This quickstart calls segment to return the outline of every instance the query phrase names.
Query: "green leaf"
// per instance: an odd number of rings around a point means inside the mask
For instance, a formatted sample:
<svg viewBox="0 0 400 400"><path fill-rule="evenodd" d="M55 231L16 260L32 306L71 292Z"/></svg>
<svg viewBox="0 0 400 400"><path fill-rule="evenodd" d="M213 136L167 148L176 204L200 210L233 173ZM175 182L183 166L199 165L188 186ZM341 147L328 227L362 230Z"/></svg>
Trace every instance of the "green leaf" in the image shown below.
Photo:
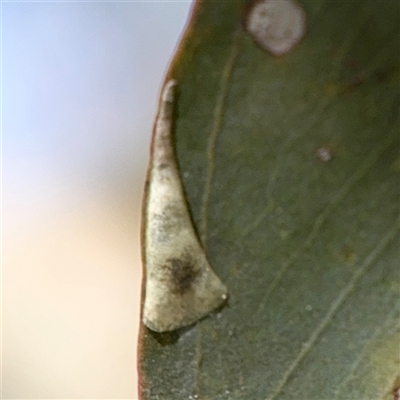
<svg viewBox="0 0 400 400"><path fill-rule="evenodd" d="M204 0L196 4L191 20L169 74L178 81L175 130L177 156L191 214L211 265L230 290L228 305L188 328L165 334L153 333L145 327L141 327L139 368L142 399L299 399L303 400L342 399L390 399L399 376L399 174L400 170L399 145L400 68L399 63L400 2L384 0L343 1L305 0L301 2L307 17L307 33L299 45L286 55L276 58L260 48L242 27L247 3L241 0L220 1Z"/></svg>

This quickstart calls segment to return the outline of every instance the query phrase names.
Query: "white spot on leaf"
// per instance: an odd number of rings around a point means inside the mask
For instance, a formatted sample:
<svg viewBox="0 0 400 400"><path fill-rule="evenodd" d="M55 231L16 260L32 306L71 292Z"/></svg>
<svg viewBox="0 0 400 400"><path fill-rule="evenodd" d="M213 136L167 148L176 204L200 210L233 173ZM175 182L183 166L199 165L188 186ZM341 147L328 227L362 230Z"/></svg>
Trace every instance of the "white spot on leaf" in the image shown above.
<svg viewBox="0 0 400 400"><path fill-rule="evenodd" d="M304 36L306 28L306 20L304 11L299 4L293 0L260 0L254 2L251 6L248 12L245 25L247 30L261 47L270 52L277 57L290 51L301 39Z"/></svg>
<svg viewBox="0 0 400 400"><path fill-rule="evenodd" d="M332 153L330 148L326 147L320 147L322 148L318 148L316 152L316 155L319 160L323 162L327 162L331 160L332 158Z"/></svg>

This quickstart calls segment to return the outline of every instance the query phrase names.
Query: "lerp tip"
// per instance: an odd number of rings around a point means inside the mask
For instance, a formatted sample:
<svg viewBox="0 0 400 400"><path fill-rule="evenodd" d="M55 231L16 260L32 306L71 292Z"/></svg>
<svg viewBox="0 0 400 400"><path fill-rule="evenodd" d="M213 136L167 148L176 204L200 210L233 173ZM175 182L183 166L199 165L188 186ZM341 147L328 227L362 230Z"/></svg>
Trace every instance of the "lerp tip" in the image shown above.
<svg viewBox="0 0 400 400"><path fill-rule="evenodd" d="M162 101L167 102L173 102L174 96L174 91L176 84L177 86L177 81L173 79L170 79L166 84L163 90L162 97Z"/></svg>

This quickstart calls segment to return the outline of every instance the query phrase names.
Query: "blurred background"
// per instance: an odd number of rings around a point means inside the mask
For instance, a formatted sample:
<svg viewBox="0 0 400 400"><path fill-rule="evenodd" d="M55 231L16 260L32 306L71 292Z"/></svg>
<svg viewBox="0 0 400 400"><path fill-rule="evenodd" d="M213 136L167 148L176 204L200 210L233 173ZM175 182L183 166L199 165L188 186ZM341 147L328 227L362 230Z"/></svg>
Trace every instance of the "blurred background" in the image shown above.
<svg viewBox="0 0 400 400"><path fill-rule="evenodd" d="M161 83L186 22L191 5L189 1L79 2L5 2L1 3L2 46L2 399L27 399L94 398L137 399L137 380L136 361L141 275L139 232L141 198L148 158L151 131Z"/></svg>

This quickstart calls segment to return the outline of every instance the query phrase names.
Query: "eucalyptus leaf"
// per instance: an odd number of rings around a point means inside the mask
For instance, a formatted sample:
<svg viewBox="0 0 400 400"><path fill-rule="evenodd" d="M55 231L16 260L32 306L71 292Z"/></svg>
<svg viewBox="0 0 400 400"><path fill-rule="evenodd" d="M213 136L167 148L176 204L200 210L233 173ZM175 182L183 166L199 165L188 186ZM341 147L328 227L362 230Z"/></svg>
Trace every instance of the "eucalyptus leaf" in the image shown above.
<svg viewBox="0 0 400 400"><path fill-rule="evenodd" d="M400 304L399 279L399 197L400 17L400 2L385 0L336 1L330 0L301 0L306 18L307 31L302 41L287 54L276 58L260 47L245 30L245 22L250 5L241 0L220 1L205 0L195 3L190 21L168 75L178 81L174 123L175 144L180 173L194 225L212 267L229 289L228 305L187 328L163 334L153 333L142 325L139 346L140 395L142 399L175 399L363 400L392 399L399 381Z"/></svg>

